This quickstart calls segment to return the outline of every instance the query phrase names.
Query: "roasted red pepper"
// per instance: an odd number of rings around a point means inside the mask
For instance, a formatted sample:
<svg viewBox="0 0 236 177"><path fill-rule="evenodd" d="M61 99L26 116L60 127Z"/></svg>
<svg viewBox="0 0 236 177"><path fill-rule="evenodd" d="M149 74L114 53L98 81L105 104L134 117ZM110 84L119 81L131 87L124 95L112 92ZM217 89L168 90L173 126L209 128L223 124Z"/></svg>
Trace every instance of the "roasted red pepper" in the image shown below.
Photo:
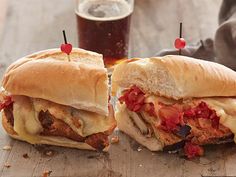
<svg viewBox="0 0 236 177"><path fill-rule="evenodd" d="M0 102L0 110L1 110L5 108L13 103L12 97L10 96L4 96L3 100Z"/></svg>
<svg viewBox="0 0 236 177"><path fill-rule="evenodd" d="M167 131L173 131L178 130L179 126L181 125L182 119L182 113L176 107L170 106L162 106L159 111L159 113L161 120L161 128Z"/></svg>
<svg viewBox="0 0 236 177"><path fill-rule="evenodd" d="M184 152L187 158L191 159L198 156L202 156L204 154L204 150L201 146L194 144L193 144L190 142L186 142L184 148Z"/></svg>
<svg viewBox="0 0 236 177"><path fill-rule="evenodd" d="M210 109L206 103L205 102L201 102L199 105L193 108L189 109L185 111L184 112L184 117L189 118L199 118L210 119L212 124L212 127L218 129L219 127L219 122L220 118L217 116L215 111Z"/></svg>
<svg viewBox="0 0 236 177"><path fill-rule="evenodd" d="M125 91L124 95L119 98L119 100L122 104L124 101L126 105L129 110L134 112L138 112L143 108L141 107L145 104L144 102L145 98L145 94L136 86L132 86L130 89Z"/></svg>
<svg viewBox="0 0 236 177"><path fill-rule="evenodd" d="M122 104L124 101L127 107L130 111L139 112L142 110L143 110L149 114L151 116L156 116L155 108L153 103L145 103L145 93L140 90L137 86L132 86L130 89L125 91L124 95L119 98L119 100Z"/></svg>

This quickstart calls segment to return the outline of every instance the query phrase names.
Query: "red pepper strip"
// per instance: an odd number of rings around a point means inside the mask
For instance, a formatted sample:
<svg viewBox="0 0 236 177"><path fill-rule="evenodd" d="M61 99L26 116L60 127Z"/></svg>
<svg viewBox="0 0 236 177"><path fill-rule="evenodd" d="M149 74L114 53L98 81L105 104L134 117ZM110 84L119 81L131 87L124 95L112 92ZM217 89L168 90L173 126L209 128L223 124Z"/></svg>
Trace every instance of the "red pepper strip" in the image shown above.
<svg viewBox="0 0 236 177"><path fill-rule="evenodd" d="M178 130L179 127L181 123L182 115L180 111L176 108L172 106L164 106L162 107L161 107L159 111L159 115L161 119L162 123L161 121L161 128L167 131L171 131Z"/></svg>
<svg viewBox="0 0 236 177"><path fill-rule="evenodd" d="M142 108L143 104L144 106L145 94L136 86L132 86L129 90L125 91L124 95L119 98L119 100L122 104L124 101L127 107L130 111L139 112Z"/></svg>
<svg viewBox="0 0 236 177"><path fill-rule="evenodd" d="M198 156L202 156L204 153L204 149L198 145L194 144L190 143L192 142L187 142L184 147L184 152L187 157L187 158L191 159Z"/></svg>
<svg viewBox="0 0 236 177"><path fill-rule="evenodd" d="M199 118L210 119L212 124L212 127L216 129L220 128L219 127L219 121L220 119L216 114L215 110L211 110L205 102L201 102L199 105L194 108L189 109L185 111L184 112L184 117L195 118Z"/></svg>

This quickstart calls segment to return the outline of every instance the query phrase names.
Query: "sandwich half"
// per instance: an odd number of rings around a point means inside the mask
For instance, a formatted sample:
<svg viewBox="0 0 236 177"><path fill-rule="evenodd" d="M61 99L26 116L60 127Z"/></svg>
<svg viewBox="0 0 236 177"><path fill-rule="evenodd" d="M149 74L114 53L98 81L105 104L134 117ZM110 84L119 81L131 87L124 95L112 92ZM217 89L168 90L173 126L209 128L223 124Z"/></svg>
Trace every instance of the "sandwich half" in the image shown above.
<svg viewBox="0 0 236 177"><path fill-rule="evenodd" d="M108 137L113 131L116 126L116 122L114 118L113 107L109 104L108 89L108 80L107 71L104 67L102 55L77 48L74 48L70 55L71 62L67 60L67 55L58 49L54 49L43 51L21 58L9 66L4 75L2 81L2 87L0 95L0 108L2 111L2 123L3 127L10 136L16 139L22 140L32 144L46 144L84 149L104 151L108 150L109 144Z"/></svg>
<svg viewBox="0 0 236 177"><path fill-rule="evenodd" d="M180 56L165 56L163 57L157 57L141 59L132 59L122 63L115 67L112 77L112 94L119 98L115 115L117 122L118 128L152 151L166 150L167 151L174 151L180 149L184 150L187 158L204 155L203 145L224 143L233 141L236 130L236 73L232 70L222 65L216 63Z"/></svg>

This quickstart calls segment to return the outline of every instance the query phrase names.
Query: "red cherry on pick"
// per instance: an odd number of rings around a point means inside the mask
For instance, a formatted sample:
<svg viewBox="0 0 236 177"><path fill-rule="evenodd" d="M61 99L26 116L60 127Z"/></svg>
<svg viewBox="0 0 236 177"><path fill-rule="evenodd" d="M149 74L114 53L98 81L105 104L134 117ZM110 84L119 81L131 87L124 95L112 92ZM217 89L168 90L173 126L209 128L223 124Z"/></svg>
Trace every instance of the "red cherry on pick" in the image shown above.
<svg viewBox="0 0 236 177"><path fill-rule="evenodd" d="M178 38L176 39L174 44L176 49L181 49L185 47L186 43L185 39L183 38Z"/></svg>
<svg viewBox="0 0 236 177"><path fill-rule="evenodd" d="M68 55L71 53L72 49L72 45L68 43L66 44L62 44L60 48L62 49L60 50Z"/></svg>

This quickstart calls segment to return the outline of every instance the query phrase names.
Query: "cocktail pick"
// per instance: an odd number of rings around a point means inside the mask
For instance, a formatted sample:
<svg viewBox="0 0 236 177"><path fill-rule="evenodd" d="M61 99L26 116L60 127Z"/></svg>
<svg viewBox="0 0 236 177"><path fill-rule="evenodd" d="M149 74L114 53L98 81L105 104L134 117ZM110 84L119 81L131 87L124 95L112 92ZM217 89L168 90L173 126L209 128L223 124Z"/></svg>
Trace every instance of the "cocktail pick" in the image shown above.
<svg viewBox="0 0 236 177"><path fill-rule="evenodd" d="M63 30L63 34L64 40L65 43L60 45L62 46L60 48L62 52L66 53L68 57L68 61L72 61L70 59L70 54L72 50L72 44L68 43L67 44L67 40L65 30Z"/></svg>
<svg viewBox="0 0 236 177"><path fill-rule="evenodd" d="M179 38L176 38L174 45L175 45L175 48L179 50L179 55L181 55L181 49L183 49L185 47L186 43L185 39L183 38L182 37L182 21L180 24L179 34Z"/></svg>

